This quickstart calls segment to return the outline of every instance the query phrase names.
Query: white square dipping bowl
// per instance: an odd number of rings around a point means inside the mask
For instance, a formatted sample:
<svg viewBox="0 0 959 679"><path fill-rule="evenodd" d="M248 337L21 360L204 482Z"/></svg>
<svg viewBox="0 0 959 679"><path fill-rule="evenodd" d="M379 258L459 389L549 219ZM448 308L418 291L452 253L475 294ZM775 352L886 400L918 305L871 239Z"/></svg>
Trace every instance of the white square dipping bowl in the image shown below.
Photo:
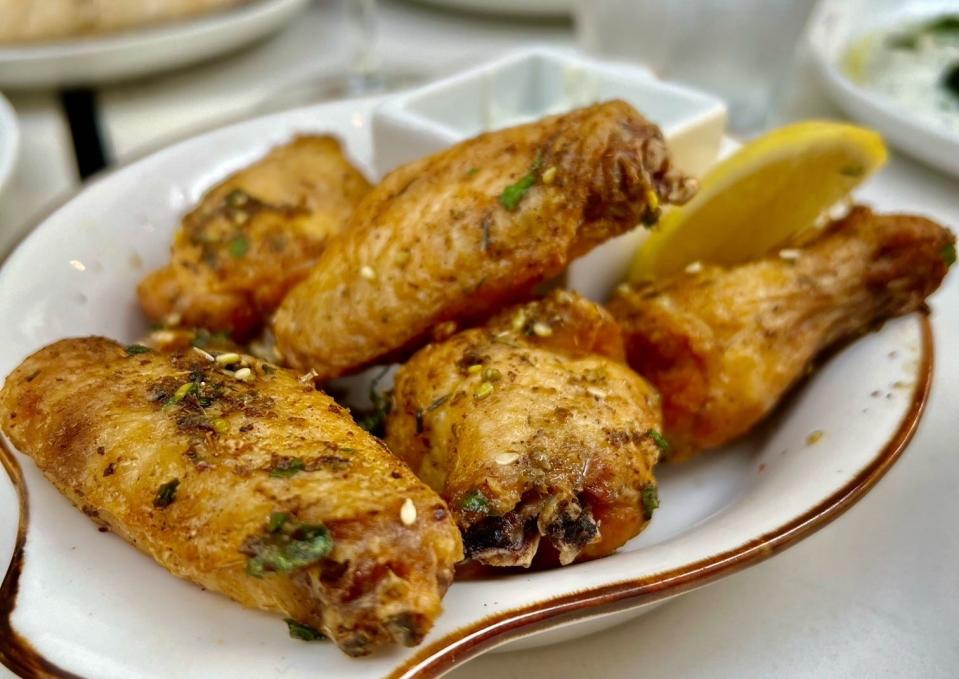
<svg viewBox="0 0 959 679"><path fill-rule="evenodd" d="M423 86L388 98L373 112L372 125L375 170L381 177L399 165L422 157L486 131L504 128L609 99L624 99L662 128L677 167L698 178L714 162L722 144L727 112L721 100L693 89L659 80L647 69L638 66L598 61L569 51L532 47ZM603 244L570 266L565 285L602 302L624 277L633 253L646 232L639 228ZM592 272L587 278L580 274L585 268ZM598 278L595 271L606 272Z"/></svg>

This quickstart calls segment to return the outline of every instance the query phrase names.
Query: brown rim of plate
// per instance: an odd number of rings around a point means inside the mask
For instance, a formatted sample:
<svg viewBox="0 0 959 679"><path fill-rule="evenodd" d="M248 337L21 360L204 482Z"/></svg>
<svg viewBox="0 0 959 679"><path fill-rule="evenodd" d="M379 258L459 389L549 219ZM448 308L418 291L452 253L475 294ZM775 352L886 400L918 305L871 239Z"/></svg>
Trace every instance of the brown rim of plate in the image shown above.
<svg viewBox="0 0 959 679"><path fill-rule="evenodd" d="M934 368L934 339L929 315L924 313L921 318L922 352L911 403L897 430L875 458L843 487L806 512L778 528L728 551L658 574L594 588L537 602L527 606L499 613L457 630L421 649L389 675L391 679L412 679L439 677L473 657L511 640L565 624L640 607L698 588L725 576L756 564L784 550L827 525L851 507L876 484L899 458L914 435L928 400Z"/></svg>
<svg viewBox="0 0 959 679"><path fill-rule="evenodd" d="M635 608L678 595L760 562L782 551L827 525L851 507L877 483L902 454L915 432L928 400L934 369L934 338L928 313L920 317L922 351L911 403L897 430L875 458L842 488L800 516L778 528L729 551L658 574L556 597L494 615L455 631L421 649L390 674L393 679L405 679L438 677L473 657L510 640L564 624ZM13 610L17 576L21 563L27 528L27 496L18 461L6 445L0 445L0 462L17 490L21 510L15 549L3 580L3 590L11 596L3 613L9 634L0 639L0 663L23 676L76 677L42 657L9 626L9 617Z"/></svg>

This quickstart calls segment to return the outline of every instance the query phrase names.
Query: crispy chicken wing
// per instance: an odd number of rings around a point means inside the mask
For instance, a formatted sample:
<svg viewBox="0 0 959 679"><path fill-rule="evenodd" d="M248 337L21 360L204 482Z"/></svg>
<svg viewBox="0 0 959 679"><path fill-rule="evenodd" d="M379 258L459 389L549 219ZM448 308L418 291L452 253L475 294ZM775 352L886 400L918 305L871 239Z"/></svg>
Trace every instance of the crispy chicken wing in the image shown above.
<svg viewBox="0 0 959 679"><path fill-rule="evenodd" d="M538 283L559 274L569 262L609 238L657 217L661 203L685 201L693 191L693 182L672 169L661 131L624 102L612 101L510 129L485 134L393 171L359 205L346 232L329 246L307 279L292 290L277 312L274 327L278 348L293 367L315 370L320 379L329 379L420 346L435 325L482 320L509 302L528 297Z"/></svg>
<svg viewBox="0 0 959 679"><path fill-rule="evenodd" d="M705 449L718 447L745 433L771 410L822 350L865 332L886 319L917 310L941 282L954 255L954 237L947 229L925 218L903 215L877 215L860 206L804 247L733 268L706 266L698 273L682 273L658 283L633 289L623 286L608 306L623 329L630 364L662 392L666 436L672 445L673 459L683 459Z"/></svg>
<svg viewBox="0 0 959 679"><path fill-rule="evenodd" d="M252 607L278 612L325 633L350 655L362 655L392 640L409 645L418 643L441 610L441 600L462 552L460 537L443 501L378 441L354 424L348 412L289 372L238 354L219 354L215 360L198 349L166 356L136 344L126 348L103 338L61 340L26 359L7 379L0 396L0 415L5 433L77 507L148 554L173 573Z"/></svg>
<svg viewBox="0 0 959 679"><path fill-rule="evenodd" d="M345 226L356 204L371 186L345 156L337 139L327 136L302 136L270 152L267 156L211 189L196 208L185 216L173 242L171 263L143 279L138 290L141 306L148 317L156 321L167 321L217 331L228 331L241 340L249 336L279 304L289 289L306 276L326 246L327 240Z"/></svg>
<svg viewBox="0 0 959 679"><path fill-rule="evenodd" d="M539 549L542 561L566 564L576 559L607 555L644 529L658 502L652 470L659 456L661 418L659 398L654 389L625 365L620 331L606 311L573 293L558 290L545 299L503 312L484 327L467 330L420 350L396 374L393 406L386 422L389 447L447 500L464 536L466 556L492 566L529 566Z"/></svg>

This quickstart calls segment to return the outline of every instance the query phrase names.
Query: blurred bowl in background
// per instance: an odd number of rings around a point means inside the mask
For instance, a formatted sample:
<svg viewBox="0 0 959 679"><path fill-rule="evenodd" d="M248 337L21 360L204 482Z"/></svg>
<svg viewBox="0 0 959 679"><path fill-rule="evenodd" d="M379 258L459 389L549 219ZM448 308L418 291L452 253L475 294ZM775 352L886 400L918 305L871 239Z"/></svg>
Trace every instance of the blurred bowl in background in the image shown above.
<svg viewBox="0 0 959 679"><path fill-rule="evenodd" d="M824 0L818 7L811 21L808 38L814 64L821 81L837 105L852 117L880 131L892 145L902 152L946 172L959 176L959 132L934 124L916 113L913 107L855 83L845 71L844 62L849 51L863 39L884 29L908 26L920 21L959 11L959 2L952 0Z"/></svg>

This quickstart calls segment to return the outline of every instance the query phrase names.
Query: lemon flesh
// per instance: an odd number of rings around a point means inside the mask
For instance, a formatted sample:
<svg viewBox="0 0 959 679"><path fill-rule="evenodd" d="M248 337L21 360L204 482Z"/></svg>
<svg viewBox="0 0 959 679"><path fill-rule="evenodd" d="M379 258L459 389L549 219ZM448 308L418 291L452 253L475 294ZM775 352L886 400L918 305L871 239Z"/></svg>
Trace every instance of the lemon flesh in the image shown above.
<svg viewBox="0 0 959 679"><path fill-rule="evenodd" d="M726 265L733 265L761 257L814 224L819 216L843 198L884 164L887 158L887 149L880 135L875 131L853 125L823 121L808 121L780 128L751 141L712 169L702 180L700 190L690 202L665 214L635 255L630 274L631 282L654 279L674 273L697 261Z"/></svg>

